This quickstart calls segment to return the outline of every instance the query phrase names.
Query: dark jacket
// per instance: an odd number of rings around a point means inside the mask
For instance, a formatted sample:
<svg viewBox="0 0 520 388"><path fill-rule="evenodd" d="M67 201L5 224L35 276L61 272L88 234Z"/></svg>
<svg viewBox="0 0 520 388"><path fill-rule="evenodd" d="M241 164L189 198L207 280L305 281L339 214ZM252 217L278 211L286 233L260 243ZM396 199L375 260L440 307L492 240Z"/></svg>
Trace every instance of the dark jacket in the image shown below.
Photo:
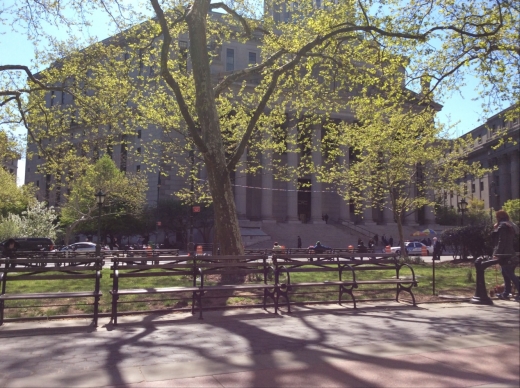
<svg viewBox="0 0 520 388"><path fill-rule="evenodd" d="M519 234L519 229L517 225L509 221L504 221L506 222L501 222L496 225L493 233L494 235L495 246L494 248L493 255L507 255L505 256L499 256L500 264L506 264L519 248L514 246L515 234Z"/></svg>
<svg viewBox="0 0 520 388"><path fill-rule="evenodd" d="M319 253L323 253L327 250L329 250L332 249L328 247L320 244L316 244L313 248L315 252L316 253L321 254Z"/></svg>
<svg viewBox="0 0 520 388"><path fill-rule="evenodd" d="M13 248L9 248L9 241L5 243L3 247L2 254L5 258L14 258L17 250L19 247L19 245L16 241Z"/></svg>
<svg viewBox="0 0 520 388"><path fill-rule="evenodd" d="M433 244L433 253L435 254L439 254L439 256L442 252L442 245L440 241L435 241Z"/></svg>

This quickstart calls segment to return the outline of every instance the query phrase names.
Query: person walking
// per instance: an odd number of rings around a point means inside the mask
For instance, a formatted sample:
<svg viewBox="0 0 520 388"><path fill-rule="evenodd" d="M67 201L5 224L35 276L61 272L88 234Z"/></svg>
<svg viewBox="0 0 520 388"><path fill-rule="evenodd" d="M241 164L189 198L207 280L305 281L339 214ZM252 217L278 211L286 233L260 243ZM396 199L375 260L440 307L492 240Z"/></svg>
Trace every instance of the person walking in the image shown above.
<svg viewBox="0 0 520 388"><path fill-rule="evenodd" d="M433 240L433 255L432 260L440 260L440 258L442 251L442 244L438 241L437 237L434 237Z"/></svg>
<svg viewBox="0 0 520 388"><path fill-rule="evenodd" d="M301 248L302 246L302 241L300 236L297 236L297 248Z"/></svg>
<svg viewBox="0 0 520 388"><path fill-rule="evenodd" d="M497 222L494 226L493 237L495 244L492 258L498 260L504 281L504 292L496 294L499 299L508 300L512 289L512 283L514 284L517 294L515 301L520 301L519 279L515 274L515 268L518 264L519 259L516 255L514 240L516 235L520 234L520 230L518 226L511 221L507 212L503 210L499 210L495 214Z"/></svg>
<svg viewBox="0 0 520 388"><path fill-rule="evenodd" d="M388 241L389 244L392 248L393 244L394 241L392 236L390 236L388 240Z"/></svg>

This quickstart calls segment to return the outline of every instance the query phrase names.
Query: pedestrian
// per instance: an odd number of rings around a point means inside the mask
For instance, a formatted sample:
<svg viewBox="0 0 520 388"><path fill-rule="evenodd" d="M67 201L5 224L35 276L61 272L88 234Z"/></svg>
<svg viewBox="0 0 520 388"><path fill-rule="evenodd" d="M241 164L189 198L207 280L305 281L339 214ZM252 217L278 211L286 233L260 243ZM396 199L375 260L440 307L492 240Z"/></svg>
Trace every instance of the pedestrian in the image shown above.
<svg viewBox="0 0 520 388"><path fill-rule="evenodd" d="M328 223L328 221L329 217L327 213L326 213L323 218L325 221L327 225Z"/></svg>
<svg viewBox="0 0 520 388"><path fill-rule="evenodd" d="M432 241L429 237L427 240L427 244L425 245L432 246Z"/></svg>
<svg viewBox="0 0 520 388"><path fill-rule="evenodd" d="M302 247L302 243L301 238L300 236L297 236L297 248L301 248Z"/></svg>
<svg viewBox="0 0 520 388"><path fill-rule="evenodd" d="M508 300L511 292L513 283L517 291L517 295L514 301L520 301L519 279L515 274L515 268L518 264L519 259L516 255L515 246L515 239L516 235L520 234L520 230L518 226L511 221L507 212L503 210L499 210L495 214L497 222L494 226L493 237L495 244L492 258L498 260L504 281L504 292L496 294L499 299Z"/></svg>
<svg viewBox="0 0 520 388"><path fill-rule="evenodd" d="M378 234L375 234L373 238L374 242L376 246L378 245L378 241L379 237Z"/></svg>
<svg viewBox="0 0 520 388"><path fill-rule="evenodd" d="M385 234L383 234L381 239L383 243L384 246L387 246L388 244L388 242L386 238Z"/></svg>
<svg viewBox="0 0 520 388"><path fill-rule="evenodd" d="M320 241L317 241L315 246L313 248L315 252L316 253L320 254L326 252L324 251L328 250L332 249L326 246L322 245Z"/></svg>
<svg viewBox="0 0 520 388"><path fill-rule="evenodd" d="M364 244L364 243L360 238L357 248L358 253L366 253L368 252L367 248ZM362 260L365 258L362 256L360 256L360 259Z"/></svg>
<svg viewBox="0 0 520 388"><path fill-rule="evenodd" d="M390 236L390 239L389 237L388 241L389 244L392 248L393 244L394 241L392 236Z"/></svg>
<svg viewBox="0 0 520 388"><path fill-rule="evenodd" d="M437 237L434 237L433 240L433 255L432 260L440 260L440 258L442 251L442 245L440 241L438 241Z"/></svg>
<svg viewBox="0 0 520 388"><path fill-rule="evenodd" d="M10 238L4 243L2 255L6 258L12 259L16 259L16 252L19 247L19 244L12 238ZM16 267L16 263L11 263L10 266L12 268Z"/></svg>

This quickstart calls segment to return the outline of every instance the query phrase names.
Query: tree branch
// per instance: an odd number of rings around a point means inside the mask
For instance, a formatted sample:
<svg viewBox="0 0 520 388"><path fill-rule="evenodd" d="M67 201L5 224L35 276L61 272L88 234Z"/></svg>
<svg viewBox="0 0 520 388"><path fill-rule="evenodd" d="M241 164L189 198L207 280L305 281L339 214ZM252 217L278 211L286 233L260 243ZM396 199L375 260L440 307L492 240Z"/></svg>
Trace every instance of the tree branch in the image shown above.
<svg viewBox="0 0 520 388"><path fill-rule="evenodd" d="M172 39L165 15L157 0L150 0L156 14L164 36L161 51L161 74L174 93L182 115L195 144L202 152L206 152L207 147L206 146L198 131L199 129L191 115L179 85L171 73L168 68L169 51L171 45ZM178 23L185 19L186 13L174 21L174 23Z"/></svg>
<svg viewBox="0 0 520 388"><path fill-rule="evenodd" d="M211 10L216 9L223 9L230 14L240 21L245 31L247 36L251 37L252 35L252 31L246 19L240 15L233 9L228 6L222 2L218 2L220 3L214 3L209 6L210 11Z"/></svg>

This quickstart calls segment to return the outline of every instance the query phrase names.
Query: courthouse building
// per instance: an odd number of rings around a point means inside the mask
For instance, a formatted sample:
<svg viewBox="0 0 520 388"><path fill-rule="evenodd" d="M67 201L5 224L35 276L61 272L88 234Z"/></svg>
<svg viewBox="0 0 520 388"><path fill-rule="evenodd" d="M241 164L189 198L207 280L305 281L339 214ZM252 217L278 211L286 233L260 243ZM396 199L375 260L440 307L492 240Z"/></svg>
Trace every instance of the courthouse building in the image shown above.
<svg viewBox="0 0 520 388"><path fill-rule="evenodd" d="M257 162L266 168L257 174L247 174L239 169L232 176L234 186L238 217L243 223L247 220L268 223L280 222L297 223L323 223L323 215L328 215L329 221L352 223L378 224L393 223L393 214L388 210L374 209L367 207L361 215L354 214L354 204L345 202L337 193L333 186L319 182L313 174L301 177L296 181L284 181L276 179L270 167L272 163L272 155L265 152ZM150 138L159 138L164 135L159 128L151 126L143 130L137 130L134 136L125 135L125 143L114 147L111 156L121 170L132 172L139 171L147 176L148 184L147 202L153 205L162 199L170 197L183 188L189 187L190 183L176 173L175 167L167 166L163 171L167 176L149 170L140 153L141 149ZM231 72L245 68L260 61L260 49L257 42L253 40L246 43L230 40L217 47L211 66L211 71L216 81ZM33 182L39 189L39 200L46 200L52 205L58 205L63 199L57 191L52 189L53 176L38 174L38 166L41 160L36 156L26 162L26 183ZM62 92L56 91L47 94L47 105L73 103L71 97ZM297 152L288 152L279 156L283 164L293 168L298 166L301 154ZM343 110L330 115L332 120L342 120L352 123L356 119L346 106ZM413 224L419 223L431 224L435 221L432 212L427 211L420 221L417 216L407 217L406 222ZM325 129L322 125L312 125L312 146L317 146L323 137ZM282 6L275 15L278 21L286 21L290 19L290 8ZM315 165L322 165L322 153L313 150L311 157ZM189 44L187 37L180 36L178 43L179 48L187 48ZM287 123L293 123L296 119L291 112L287 112ZM259 82L253 78L248 81L249 87L253 87ZM37 156L36 145L29 143L29 149ZM246 151L242 156L242 162L252 158ZM297 125L287 125L289 131L297 131ZM199 179L205 180L205 173L202 169L199 173ZM348 162L349 152L345 152L344 162ZM128 149L136 150L135 154L129 155ZM171 134L181 140L180 135ZM220 14L212 14L217 19ZM186 66L190 69L189 59Z"/></svg>

